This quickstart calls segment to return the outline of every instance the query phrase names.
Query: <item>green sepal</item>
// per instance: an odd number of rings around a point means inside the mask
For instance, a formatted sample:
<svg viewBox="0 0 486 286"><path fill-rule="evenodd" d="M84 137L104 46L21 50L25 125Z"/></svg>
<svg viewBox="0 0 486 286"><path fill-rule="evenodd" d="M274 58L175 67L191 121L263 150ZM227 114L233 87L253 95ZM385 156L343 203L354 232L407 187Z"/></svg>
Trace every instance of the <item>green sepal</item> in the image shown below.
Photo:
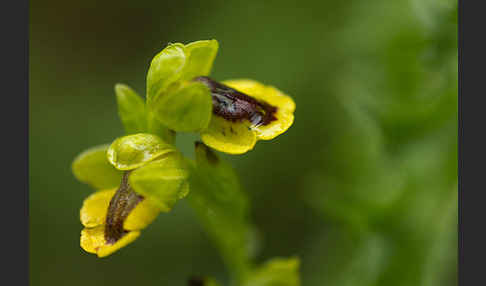
<svg viewBox="0 0 486 286"><path fill-rule="evenodd" d="M118 113L127 134L133 134L138 133L147 132L147 116L145 108L145 102L133 89L128 86L124 84L115 84L115 91L118 107Z"/></svg>
<svg viewBox="0 0 486 286"><path fill-rule="evenodd" d="M251 257L254 244L254 227L249 223L248 212L248 200L245 194L241 189L239 181L236 174L229 164L221 159L208 147L202 143L196 142L196 162L191 173L191 194L188 199L198 216L208 234L220 251L224 261L233 277L234 282L238 284L245 279L251 270Z"/></svg>
<svg viewBox="0 0 486 286"><path fill-rule="evenodd" d="M189 184L188 180L189 175L189 171L184 158L179 152L172 152L133 171L129 177L129 182L133 189L138 193L149 198L159 206L160 210L166 212L170 211L176 202L186 196L189 190Z"/></svg>
<svg viewBox="0 0 486 286"><path fill-rule="evenodd" d="M185 46L185 51L188 56L188 60L185 65L183 70L181 80L191 80L195 77L200 76L205 76L210 74L213 64L213 63L218 51L219 45L217 41L213 39L214 40L203 40L192 42L186 45Z"/></svg>
<svg viewBox="0 0 486 286"><path fill-rule="evenodd" d="M206 128L209 124L212 112L212 100L210 90L204 84L197 82L191 82L184 85L177 90L159 97L153 105L153 111L156 118L160 120L161 123L173 130L183 132L200 131Z"/></svg>
<svg viewBox="0 0 486 286"><path fill-rule="evenodd" d="M117 169L122 170L131 170L139 167L169 152L175 151L174 146L164 142L161 138L155 135L146 133L139 133L118 138L112 143L108 149L107 154L108 161Z"/></svg>
<svg viewBox="0 0 486 286"><path fill-rule="evenodd" d="M147 76L147 104L150 106L156 98L170 92L173 87L178 85L179 82L192 80L194 77L199 76L209 75L219 47L217 40L204 40L192 42L187 45L179 43L170 44L154 57L149 68Z"/></svg>
<svg viewBox="0 0 486 286"><path fill-rule="evenodd" d="M248 278L242 285L245 286L270 286L274 285L283 286L300 286L301 284L299 273L299 265L300 263L298 258L273 258L261 266L254 270Z"/></svg>
<svg viewBox="0 0 486 286"><path fill-rule="evenodd" d="M153 100L160 94L164 92L170 85L179 79L187 59L186 53L183 44L179 43L173 43L175 44L170 44L160 52L152 59L147 76L147 104L150 105Z"/></svg>
<svg viewBox="0 0 486 286"><path fill-rule="evenodd" d="M74 160L71 167L74 175L78 180L89 185L98 190L114 188L120 185L122 174L122 172L114 168L109 162L106 155L109 146L109 144L96 146L86 150L78 155Z"/></svg>

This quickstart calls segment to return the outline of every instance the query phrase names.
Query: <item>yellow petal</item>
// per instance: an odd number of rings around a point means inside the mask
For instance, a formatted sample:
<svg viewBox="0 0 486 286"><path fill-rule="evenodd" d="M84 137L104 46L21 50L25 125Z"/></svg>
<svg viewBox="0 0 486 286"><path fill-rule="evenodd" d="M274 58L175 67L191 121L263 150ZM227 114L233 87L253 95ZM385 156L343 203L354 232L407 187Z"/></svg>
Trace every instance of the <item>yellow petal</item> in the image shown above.
<svg viewBox="0 0 486 286"><path fill-rule="evenodd" d="M105 244L104 233L104 225L99 225L99 226L92 228L85 228L81 231L80 246L86 251L90 253L97 253L98 249Z"/></svg>
<svg viewBox="0 0 486 286"><path fill-rule="evenodd" d="M120 239L115 243L111 245L106 244L104 245L99 248L97 253L98 257L105 257L111 254L134 241L140 235L140 231L130 231L130 232L126 234Z"/></svg>
<svg viewBox="0 0 486 286"><path fill-rule="evenodd" d="M207 129L201 133L201 140L208 146L219 151L231 154L241 154L253 149L256 142L256 135L250 128L248 122L232 122L218 116L212 116L210 123Z"/></svg>
<svg viewBox="0 0 486 286"><path fill-rule="evenodd" d="M93 194L84 200L83 205L80 211L80 219L82 224L86 227L94 227L102 224L105 222L108 208L111 199L114 195L117 189L112 189L110 190L100 191Z"/></svg>
<svg viewBox="0 0 486 286"><path fill-rule="evenodd" d="M267 125L254 126L250 127L256 132L256 136L258 140L268 140L272 139L286 131L293 123L294 119L295 103L290 96L288 96L273 86L266 86L254 80L242 79L236 79L234 80L229 80L222 82L224 84L250 96L258 100L262 100L273 106L277 107L277 111L274 116L278 119L271 122Z"/></svg>
<svg viewBox="0 0 486 286"><path fill-rule="evenodd" d="M152 222L156 218L160 211L156 204L148 198L146 198L140 202L135 207L130 213L126 219L124 223L124 229L129 231L136 230L140 230L144 228Z"/></svg>
<svg viewBox="0 0 486 286"><path fill-rule="evenodd" d="M126 234L114 244L106 244L104 236L104 225L100 225L93 228L86 228L82 230L81 235L80 244L82 248L86 251L90 253L96 253L100 257L104 257L109 255L132 242L140 235L140 231L132 231Z"/></svg>

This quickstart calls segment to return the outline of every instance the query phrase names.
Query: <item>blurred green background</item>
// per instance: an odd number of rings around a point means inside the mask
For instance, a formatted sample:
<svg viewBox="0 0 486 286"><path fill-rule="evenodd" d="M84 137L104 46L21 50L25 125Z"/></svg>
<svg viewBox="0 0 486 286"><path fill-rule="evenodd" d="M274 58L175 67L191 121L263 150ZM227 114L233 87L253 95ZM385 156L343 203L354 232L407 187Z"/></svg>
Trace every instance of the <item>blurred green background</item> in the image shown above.
<svg viewBox="0 0 486 286"><path fill-rule="evenodd" d="M117 115L113 86L118 82L129 84L141 94L145 93L145 77L151 58L169 42L189 42L202 39L217 39L221 45L211 76L218 80L246 77L276 86L293 97L297 104L295 124L284 134L271 141L260 141L252 152L237 156L222 155L234 165L252 202L251 217L261 233L261 249L256 260L263 261L271 257L298 255L301 259L302 285L428 285L456 285L457 213L457 2L448 0L252 1L86 1L32 0L30 7L30 285L185 285L191 275L210 275L225 283L229 278L220 257L198 223L192 210L183 199L171 213L160 215L136 242L107 258L99 259L79 248L80 231L79 212L83 199L93 191L88 186L77 182L71 173L70 164L78 153L91 146L110 142L124 133ZM192 152L194 136L182 136L177 143L188 155Z"/></svg>

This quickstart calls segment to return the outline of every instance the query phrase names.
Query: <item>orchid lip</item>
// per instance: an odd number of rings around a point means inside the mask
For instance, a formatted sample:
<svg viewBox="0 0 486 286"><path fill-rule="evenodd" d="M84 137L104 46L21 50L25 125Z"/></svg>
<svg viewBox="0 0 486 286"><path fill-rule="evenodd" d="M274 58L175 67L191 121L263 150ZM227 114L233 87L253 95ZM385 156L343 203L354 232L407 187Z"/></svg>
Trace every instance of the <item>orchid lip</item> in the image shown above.
<svg viewBox="0 0 486 286"><path fill-rule="evenodd" d="M213 113L218 116L230 121L236 121L249 120L254 127L263 125L267 125L273 121L277 120L275 114L278 108L264 101L259 100L216 81L206 76L201 76L193 79L194 81L198 81L206 85L211 91L213 106Z"/></svg>
<svg viewBox="0 0 486 286"><path fill-rule="evenodd" d="M128 183L129 172L124 172L120 186L111 200L109 204L106 220L105 229L105 239L108 244L113 244L129 232L123 228L124 222L130 213L136 206L139 203L145 198L135 193Z"/></svg>

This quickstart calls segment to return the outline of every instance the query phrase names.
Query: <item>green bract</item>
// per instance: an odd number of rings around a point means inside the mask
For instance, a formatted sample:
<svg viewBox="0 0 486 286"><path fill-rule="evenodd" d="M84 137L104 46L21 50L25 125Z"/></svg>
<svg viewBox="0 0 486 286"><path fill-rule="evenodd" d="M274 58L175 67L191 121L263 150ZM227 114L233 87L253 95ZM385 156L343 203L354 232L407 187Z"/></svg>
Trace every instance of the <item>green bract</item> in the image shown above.
<svg viewBox="0 0 486 286"><path fill-rule="evenodd" d="M242 192L238 179L234 171L229 164L221 159L208 147L201 143L196 143L196 164L191 175L191 194L189 198L191 204L198 214L198 217L205 227L211 238L221 251L224 260L237 282L243 281L251 271L251 267L250 258L251 256L253 228L248 219L248 200L244 192Z"/></svg>
<svg viewBox="0 0 486 286"><path fill-rule="evenodd" d="M147 118L145 110L145 104L143 99L132 89L128 86L123 84L115 84L115 90L118 107L119 116L125 128L126 133L129 134L147 132Z"/></svg>
<svg viewBox="0 0 486 286"><path fill-rule="evenodd" d="M72 164L72 172L79 181L86 183L97 189L107 189L115 187L120 184L122 174L111 165L108 161L106 155L109 145L106 144L93 147L79 154L74 160Z"/></svg>
<svg viewBox="0 0 486 286"><path fill-rule="evenodd" d="M146 105L142 97L141 97L132 89L128 86L123 84L115 84L115 91L118 107L118 113L127 134L143 133L148 132L158 136L168 143L173 144L175 140L175 135L174 131L170 130L159 120L153 116L153 113L148 112Z"/></svg>
<svg viewBox="0 0 486 286"><path fill-rule="evenodd" d="M191 82L177 90L160 97L156 101L153 105L154 115L164 124L174 130L183 132L198 131L205 129L208 125L211 117L212 107L212 101L210 91L204 84L197 82Z"/></svg>
<svg viewBox="0 0 486 286"><path fill-rule="evenodd" d="M187 180L189 172L181 154L177 152L171 152L158 159L151 162L133 171L129 178L130 185L138 193L151 198L158 206L160 210L166 212L170 211L177 200L183 198L188 192L188 184Z"/></svg>
<svg viewBox="0 0 486 286"><path fill-rule="evenodd" d="M108 149L107 154L109 162L119 170L131 170L141 166L146 163L153 160L162 155L175 150L173 146L164 142L162 139L154 135L146 133L140 133L138 134L130 135L119 138L114 141Z"/></svg>
<svg viewBox="0 0 486 286"><path fill-rule="evenodd" d="M167 47L154 57L149 68L147 76L147 103L150 104L155 97L162 92L166 90L169 86L180 78L180 74L186 62L186 54L184 50L184 45L179 43L167 45Z"/></svg>
<svg viewBox="0 0 486 286"><path fill-rule="evenodd" d="M172 84L178 80L190 80L197 76L207 75L211 72L212 65L218 49L218 42L214 40L195 41L187 45L179 43L170 44L152 59L147 76L147 100L149 103L167 89Z"/></svg>
<svg viewBox="0 0 486 286"><path fill-rule="evenodd" d="M195 76L209 75L218 49L218 43L214 40L207 40L205 41L199 41L184 45L179 43L171 44L154 57L150 66L147 76L147 102L150 114L150 118L156 118L170 129L177 131L187 132L192 131L201 131L207 127L211 118L212 104L211 95L208 88L201 84L197 83L189 83Z"/></svg>

